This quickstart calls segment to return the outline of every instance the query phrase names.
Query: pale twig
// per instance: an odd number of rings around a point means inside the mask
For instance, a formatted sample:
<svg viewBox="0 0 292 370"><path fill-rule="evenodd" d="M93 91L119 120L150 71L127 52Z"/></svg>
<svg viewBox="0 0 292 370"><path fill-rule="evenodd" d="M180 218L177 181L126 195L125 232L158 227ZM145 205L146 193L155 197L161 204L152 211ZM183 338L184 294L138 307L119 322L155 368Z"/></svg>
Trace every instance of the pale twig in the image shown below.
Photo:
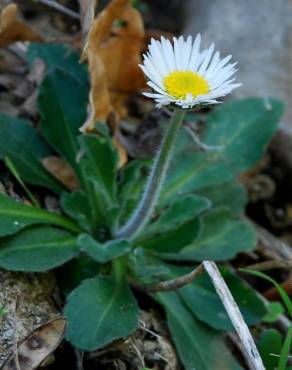
<svg viewBox="0 0 292 370"><path fill-rule="evenodd" d="M250 356L247 356L246 353L245 348L242 342L240 341L238 336L237 333L233 332L229 332L227 335L227 336L238 349L244 358L249 367L249 368L253 368L253 364L251 361Z"/></svg>
<svg viewBox="0 0 292 370"><path fill-rule="evenodd" d="M35 1L42 4L47 6L62 13L75 19L80 20L80 15L74 11L71 11L73 10L67 8L60 4L55 1L51 0L33 0Z"/></svg>
<svg viewBox="0 0 292 370"><path fill-rule="evenodd" d="M260 242L257 248L260 251L265 255L267 255L271 258L279 260L292 260L292 250L287 243L278 238L268 231L259 225L251 221L255 227L257 231L259 242Z"/></svg>
<svg viewBox="0 0 292 370"><path fill-rule="evenodd" d="M248 327L245 322L239 309L219 270L214 262L210 261L204 261L203 264L204 268L210 277L217 293L221 300L236 331L241 341L246 354L249 358L249 364L253 370L265 370L263 363Z"/></svg>
<svg viewBox="0 0 292 370"><path fill-rule="evenodd" d="M223 149L223 146L212 146L202 143L192 127L186 123L185 122L184 128L189 134L193 140L200 150L207 152L208 151L219 151Z"/></svg>
<svg viewBox="0 0 292 370"><path fill-rule="evenodd" d="M140 291L142 291L148 293L166 292L178 289L186 285L192 281L203 272L203 267L204 266L200 265L199 266L189 273L178 278L160 282L159 283L151 284L144 284L138 283L132 279L130 279L130 284L135 288Z"/></svg>
<svg viewBox="0 0 292 370"><path fill-rule="evenodd" d="M158 334L151 330L146 328L144 322L141 323L141 320L140 323L139 328L144 331L150 334L158 339L159 338L161 337Z"/></svg>
<svg viewBox="0 0 292 370"><path fill-rule="evenodd" d="M76 362L76 366L77 370L84 370L83 364L84 356L84 352L77 349L75 349Z"/></svg>
<svg viewBox="0 0 292 370"><path fill-rule="evenodd" d="M95 9L97 4L97 0L78 0L81 14L81 20L80 18L82 31L83 38L84 44L86 39L90 28L95 16Z"/></svg>
<svg viewBox="0 0 292 370"><path fill-rule="evenodd" d="M292 267L292 260L288 261L282 260L272 260L270 261L266 261L258 263L253 264L246 266L247 269L251 269L259 271L263 271L275 269L288 269Z"/></svg>
<svg viewBox="0 0 292 370"><path fill-rule="evenodd" d="M140 364L141 368L145 368L145 363L144 358L142 354L136 345L134 339L133 341L133 337L130 337L129 340L140 361Z"/></svg>
<svg viewBox="0 0 292 370"><path fill-rule="evenodd" d="M7 50L14 55L23 62L27 63L27 59L26 52L27 52L26 47L25 47L23 42L17 42L7 47Z"/></svg>

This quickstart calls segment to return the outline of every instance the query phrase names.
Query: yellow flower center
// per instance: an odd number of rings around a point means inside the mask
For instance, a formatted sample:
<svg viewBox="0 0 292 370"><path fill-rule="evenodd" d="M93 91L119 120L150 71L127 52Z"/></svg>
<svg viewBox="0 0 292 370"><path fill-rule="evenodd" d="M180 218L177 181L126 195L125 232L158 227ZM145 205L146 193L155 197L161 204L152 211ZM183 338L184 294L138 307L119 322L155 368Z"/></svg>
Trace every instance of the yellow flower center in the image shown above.
<svg viewBox="0 0 292 370"><path fill-rule="evenodd" d="M164 87L167 93L173 97L180 99L185 99L188 94L192 94L193 98L199 95L205 94L209 92L209 86L207 82L204 78L200 76L196 73L191 71L174 71L164 78Z"/></svg>

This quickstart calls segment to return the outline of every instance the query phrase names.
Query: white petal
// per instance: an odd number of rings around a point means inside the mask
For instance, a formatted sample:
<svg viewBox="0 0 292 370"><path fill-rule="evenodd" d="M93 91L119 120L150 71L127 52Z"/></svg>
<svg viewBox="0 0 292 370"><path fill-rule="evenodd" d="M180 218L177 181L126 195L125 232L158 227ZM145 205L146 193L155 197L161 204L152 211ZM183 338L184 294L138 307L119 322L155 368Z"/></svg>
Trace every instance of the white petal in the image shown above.
<svg viewBox="0 0 292 370"><path fill-rule="evenodd" d="M173 39L174 43L174 52L175 60L176 70L182 70L182 61L181 56L182 50L181 52L183 39L182 36L178 39L174 37Z"/></svg>
<svg viewBox="0 0 292 370"><path fill-rule="evenodd" d="M231 60L232 56L233 55L229 55L223 59L219 62L214 70L214 72L216 72L222 68Z"/></svg>
<svg viewBox="0 0 292 370"><path fill-rule="evenodd" d="M164 95L164 96L171 97L168 93L161 88L151 81L148 81L147 84L149 86L157 92Z"/></svg>
<svg viewBox="0 0 292 370"><path fill-rule="evenodd" d="M215 83L224 76L228 76L226 77L228 78L232 77L237 70L237 69L234 68L235 63L233 64L229 64L223 68L220 69L216 71L212 72L212 76L208 78L208 81L212 82L210 83Z"/></svg>
<svg viewBox="0 0 292 370"><path fill-rule="evenodd" d="M156 76L156 78L160 79L162 82L162 76L158 69L155 67L152 61L152 58L148 56L144 55L144 65L150 72L151 73Z"/></svg>
<svg viewBox="0 0 292 370"><path fill-rule="evenodd" d="M211 77L213 72L217 66L220 61L220 53L217 51L214 55L207 70L205 74L205 78L209 78Z"/></svg>
<svg viewBox="0 0 292 370"><path fill-rule="evenodd" d="M181 52L182 66L182 70L187 70L188 68L189 63L191 55L192 47L192 38L193 37L189 36L184 44L182 54Z"/></svg>
<svg viewBox="0 0 292 370"><path fill-rule="evenodd" d="M155 82L158 86L162 87L162 84L160 76L155 75L157 74L152 74L150 70L145 66L143 65L139 65L139 66L142 70L145 75L151 80Z"/></svg>
<svg viewBox="0 0 292 370"><path fill-rule="evenodd" d="M235 73L237 70L235 69L229 68L226 70L220 70L216 72L212 72L210 77L205 75L204 78L208 81L210 85L213 85L223 78L228 79L232 77Z"/></svg>
<svg viewBox="0 0 292 370"><path fill-rule="evenodd" d="M153 74L155 75L158 80L162 83L163 79L163 76L158 70L153 63L153 62L150 58L146 57L144 59L144 64L147 69Z"/></svg>
<svg viewBox="0 0 292 370"><path fill-rule="evenodd" d="M220 87L214 90L209 94L211 96L209 97L216 98L228 94L236 88L241 86L241 84L229 84L222 87Z"/></svg>
<svg viewBox="0 0 292 370"><path fill-rule="evenodd" d="M210 62L212 55L214 51L214 44L212 44L209 49L208 49L200 67L198 70L198 74L201 74L199 75L204 76L205 73Z"/></svg>
<svg viewBox="0 0 292 370"><path fill-rule="evenodd" d="M199 33L196 37L195 41L194 41L191 53L191 57L189 63L188 69L195 71L197 68L199 64L199 59L200 53L199 51L201 43L201 36Z"/></svg>
<svg viewBox="0 0 292 370"><path fill-rule="evenodd" d="M215 80L211 80L210 83L210 84L213 89L219 86L223 83L227 81L228 80L230 80L236 71L237 70L230 70L232 71L228 71L217 76Z"/></svg>
<svg viewBox="0 0 292 370"><path fill-rule="evenodd" d="M167 40L163 37L161 37L161 42L163 50L163 55L166 66L167 65L169 73L175 70L175 64L174 57L173 48L169 40Z"/></svg>
<svg viewBox="0 0 292 370"><path fill-rule="evenodd" d="M156 107L161 108L163 106L164 106L168 105L172 102L166 99L155 99L156 104L157 102Z"/></svg>
<svg viewBox="0 0 292 370"><path fill-rule="evenodd" d="M180 70L183 70L184 68L183 62L184 62L185 43L183 36L180 36L178 40L179 46L179 54L180 66Z"/></svg>
<svg viewBox="0 0 292 370"><path fill-rule="evenodd" d="M142 94L147 97L152 98L160 98L160 99L164 98L164 95L163 94L151 93L143 92Z"/></svg>
<svg viewBox="0 0 292 370"><path fill-rule="evenodd" d="M164 60L161 54L160 47L161 49L161 44L160 42L153 39L152 38L151 43L149 46L149 50L151 55L151 60L153 64L163 77L166 75L167 75L167 71Z"/></svg>

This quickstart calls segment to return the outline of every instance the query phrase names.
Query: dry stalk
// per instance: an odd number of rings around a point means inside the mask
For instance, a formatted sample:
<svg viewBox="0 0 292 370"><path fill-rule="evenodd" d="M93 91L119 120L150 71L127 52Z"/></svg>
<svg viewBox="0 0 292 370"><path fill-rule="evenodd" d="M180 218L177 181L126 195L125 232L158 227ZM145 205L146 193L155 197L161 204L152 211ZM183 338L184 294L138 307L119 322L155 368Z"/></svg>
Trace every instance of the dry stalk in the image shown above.
<svg viewBox="0 0 292 370"><path fill-rule="evenodd" d="M37 2L47 6L64 14L74 19L80 20L80 15L74 11L71 11L73 10L67 8L60 4L55 1L49 0L37 0Z"/></svg>
<svg viewBox="0 0 292 370"><path fill-rule="evenodd" d="M204 261L203 264L204 268L210 277L217 293L221 300L236 331L242 343L242 347L245 351L245 355L248 359L247 362L252 370L265 370L263 363L256 346L252 336L232 295L225 282L219 270L214 262L210 261Z"/></svg>
<svg viewBox="0 0 292 370"><path fill-rule="evenodd" d="M189 273L178 278L165 281L154 284L144 284L138 283L132 279L130 279L130 284L135 288L140 291L148 293L166 292L178 289L188 284L192 281L203 272L203 268L202 264Z"/></svg>
<svg viewBox="0 0 292 370"><path fill-rule="evenodd" d="M253 264L246 266L247 269L251 269L259 271L265 271L275 269L288 269L292 268L292 260L288 261L282 260L272 260L270 261L266 261L258 263Z"/></svg>

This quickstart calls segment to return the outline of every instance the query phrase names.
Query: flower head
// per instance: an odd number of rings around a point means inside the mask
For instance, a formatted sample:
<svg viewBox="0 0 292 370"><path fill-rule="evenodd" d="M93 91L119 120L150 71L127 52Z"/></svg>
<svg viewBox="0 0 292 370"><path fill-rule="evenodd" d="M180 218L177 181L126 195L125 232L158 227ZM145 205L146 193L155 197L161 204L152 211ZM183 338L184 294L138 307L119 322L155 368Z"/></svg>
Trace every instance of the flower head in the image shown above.
<svg viewBox="0 0 292 370"><path fill-rule="evenodd" d="M218 51L214 53L214 44L204 51L200 51L201 37L199 33L193 42L191 35L185 40L182 36L178 38L173 38L173 44L162 36L160 41L152 39L147 54L144 54L144 59L141 68L149 80L147 83L154 91L153 93L144 93L144 95L154 99L159 107L166 105L173 104L177 105L183 108L192 108L197 105L206 105L219 103L217 99L228 94L234 89L242 85L234 83L235 78L233 77L236 71L235 67L237 63L230 63L231 55L221 59Z"/></svg>

